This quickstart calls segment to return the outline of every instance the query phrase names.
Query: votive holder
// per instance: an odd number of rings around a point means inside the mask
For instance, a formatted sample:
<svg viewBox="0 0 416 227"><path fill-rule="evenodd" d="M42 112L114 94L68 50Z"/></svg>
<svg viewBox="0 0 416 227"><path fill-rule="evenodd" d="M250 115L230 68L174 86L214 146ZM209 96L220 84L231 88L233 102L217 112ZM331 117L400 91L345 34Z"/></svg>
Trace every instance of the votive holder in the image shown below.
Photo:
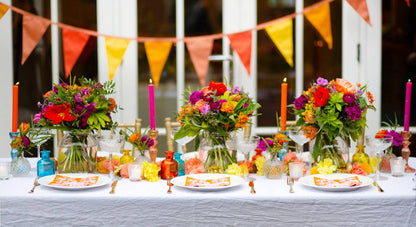
<svg viewBox="0 0 416 227"><path fill-rule="evenodd" d="M130 181L134 181L135 182L140 181L142 176L143 170L143 166L140 164L132 163L128 163L128 169L129 177Z"/></svg>
<svg viewBox="0 0 416 227"><path fill-rule="evenodd" d="M399 158L391 158L390 160L391 172L392 176L397 177L403 176L404 174L405 167L406 161L401 157L397 157Z"/></svg>
<svg viewBox="0 0 416 227"><path fill-rule="evenodd" d="M290 177L297 181L299 178L303 177L303 173L304 167L305 164L302 162L290 162L289 165L289 173Z"/></svg>
<svg viewBox="0 0 416 227"><path fill-rule="evenodd" d="M10 177L11 167L11 163L9 162L0 162L0 180L8 180Z"/></svg>

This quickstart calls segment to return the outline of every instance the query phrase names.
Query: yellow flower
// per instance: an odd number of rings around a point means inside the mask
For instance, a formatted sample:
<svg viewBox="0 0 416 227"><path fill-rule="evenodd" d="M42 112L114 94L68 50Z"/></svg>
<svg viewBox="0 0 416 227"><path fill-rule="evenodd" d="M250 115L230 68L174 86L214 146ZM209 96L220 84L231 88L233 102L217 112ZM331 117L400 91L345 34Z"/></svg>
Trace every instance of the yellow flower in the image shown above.
<svg viewBox="0 0 416 227"><path fill-rule="evenodd" d="M238 165L239 164L234 163L230 165L229 165L226 171L225 170L226 174L234 175L242 177L243 175L243 173L241 169Z"/></svg>
<svg viewBox="0 0 416 227"><path fill-rule="evenodd" d="M263 170L264 165L266 161L265 157L259 157L255 160L254 164L255 163L257 169L257 173L255 173L259 176L263 176L264 175Z"/></svg>
<svg viewBox="0 0 416 227"><path fill-rule="evenodd" d="M336 172L337 167L334 165L333 164L332 160L328 158L327 158L323 160L325 161L320 161L318 165L318 172L321 174L325 175L332 174L335 170Z"/></svg>
<svg viewBox="0 0 416 227"><path fill-rule="evenodd" d="M369 161L370 161L370 165L372 170L371 169L371 173L375 173L376 171L377 162L377 158L378 157L374 156L372 157L371 157Z"/></svg>
<svg viewBox="0 0 416 227"><path fill-rule="evenodd" d="M143 164L143 166L144 178L148 180L150 182L157 182L159 179L159 175L160 167L153 163L148 163L146 160Z"/></svg>
<svg viewBox="0 0 416 227"><path fill-rule="evenodd" d="M232 102L228 101L223 103L222 102L221 111L228 113L232 113L234 110L234 104Z"/></svg>

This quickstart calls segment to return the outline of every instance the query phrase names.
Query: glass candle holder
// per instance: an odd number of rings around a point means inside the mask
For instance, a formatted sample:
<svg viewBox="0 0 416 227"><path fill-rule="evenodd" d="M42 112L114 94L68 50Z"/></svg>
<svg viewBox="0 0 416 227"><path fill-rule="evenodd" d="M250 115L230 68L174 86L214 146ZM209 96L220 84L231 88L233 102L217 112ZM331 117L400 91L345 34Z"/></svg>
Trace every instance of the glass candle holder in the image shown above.
<svg viewBox="0 0 416 227"><path fill-rule="evenodd" d="M129 177L130 181L140 181L141 179L143 169L142 164L130 163L128 163L128 169Z"/></svg>
<svg viewBox="0 0 416 227"><path fill-rule="evenodd" d="M405 168L406 160L401 157L397 157L399 158L391 158L390 160L391 172L392 176L397 177L403 176Z"/></svg>
<svg viewBox="0 0 416 227"><path fill-rule="evenodd" d="M0 179L3 180L8 180L10 176L11 167L10 166L10 162L0 162Z"/></svg>
<svg viewBox="0 0 416 227"><path fill-rule="evenodd" d="M303 176L304 164L303 162L290 162L289 165L289 171L290 177L294 179L294 180L298 180L299 178Z"/></svg>

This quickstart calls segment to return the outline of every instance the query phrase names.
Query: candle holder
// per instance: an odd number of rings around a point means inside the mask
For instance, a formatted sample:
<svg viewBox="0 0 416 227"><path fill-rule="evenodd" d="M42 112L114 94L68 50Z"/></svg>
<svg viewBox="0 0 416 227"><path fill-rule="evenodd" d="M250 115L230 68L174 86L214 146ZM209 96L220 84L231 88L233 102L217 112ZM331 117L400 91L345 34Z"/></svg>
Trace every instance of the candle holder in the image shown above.
<svg viewBox="0 0 416 227"><path fill-rule="evenodd" d="M409 145L412 143L409 141L412 134L410 131L402 131L401 134L403 138L403 146L401 152L402 158L406 160L405 168L405 172L408 173L412 173L416 170L408 165L408 161L411 151L410 153Z"/></svg>
<svg viewBox="0 0 416 227"><path fill-rule="evenodd" d="M156 163L156 160L158 152L157 146L156 146L158 142L157 139L158 135L158 131L157 130L153 130L151 133L150 137L154 140L154 145L149 148L149 153L152 163Z"/></svg>
<svg viewBox="0 0 416 227"><path fill-rule="evenodd" d="M11 152L11 156L12 160L17 157L18 152L17 149L13 149L12 147ZM9 132L10 139L12 140L19 135L19 132Z"/></svg>

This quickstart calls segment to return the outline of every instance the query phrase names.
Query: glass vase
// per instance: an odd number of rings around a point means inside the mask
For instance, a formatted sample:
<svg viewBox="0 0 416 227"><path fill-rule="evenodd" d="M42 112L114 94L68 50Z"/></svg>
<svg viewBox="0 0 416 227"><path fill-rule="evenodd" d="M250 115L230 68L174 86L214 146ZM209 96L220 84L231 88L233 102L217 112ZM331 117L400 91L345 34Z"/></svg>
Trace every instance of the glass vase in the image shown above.
<svg viewBox="0 0 416 227"><path fill-rule="evenodd" d="M265 161L263 168L263 172L265 177L271 179L280 179L283 174L284 170L284 167L277 155L271 155L271 158Z"/></svg>
<svg viewBox="0 0 416 227"><path fill-rule="evenodd" d="M391 168L390 161L392 158L396 158L392 151L393 147L392 146L386 149L386 153L381 156L380 165L379 163L379 168L380 172L387 173L391 173Z"/></svg>
<svg viewBox="0 0 416 227"><path fill-rule="evenodd" d="M22 177L26 176L30 173L31 167L29 161L22 155L14 158L11 162L11 174L15 177Z"/></svg>
<svg viewBox="0 0 416 227"><path fill-rule="evenodd" d="M142 176L141 175L141 179L144 179L143 172L144 174L143 168L144 162L146 162L151 163L151 159L149 157L145 156L145 151L137 151L136 154L136 158L134 160L134 164L139 166L139 170Z"/></svg>
<svg viewBox="0 0 416 227"><path fill-rule="evenodd" d="M204 166L207 173L224 173L227 169L230 164L234 163L233 159L230 154L226 146L227 136L224 136L217 133L207 133L208 144L208 148L207 157Z"/></svg>
<svg viewBox="0 0 416 227"><path fill-rule="evenodd" d="M97 150L98 141L95 139L90 132L77 132L67 131L59 143L58 162L58 173L92 173L96 172Z"/></svg>
<svg viewBox="0 0 416 227"><path fill-rule="evenodd" d="M321 133L319 140L315 141L314 149L312 154L315 164L326 159L330 159L332 162L332 164L336 166L336 171L339 173L348 173L350 168L349 161L349 148L348 144L342 137L338 136L334 138L329 137L326 133Z"/></svg>

